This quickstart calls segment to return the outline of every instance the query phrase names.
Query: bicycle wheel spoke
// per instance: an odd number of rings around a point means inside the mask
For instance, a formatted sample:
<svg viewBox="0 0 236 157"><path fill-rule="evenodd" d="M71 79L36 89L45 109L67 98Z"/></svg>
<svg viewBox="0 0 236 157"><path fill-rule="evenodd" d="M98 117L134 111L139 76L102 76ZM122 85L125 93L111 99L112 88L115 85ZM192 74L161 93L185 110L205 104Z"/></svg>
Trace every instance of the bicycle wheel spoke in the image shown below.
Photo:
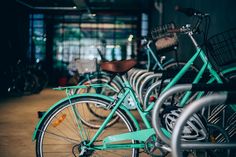
<svg viewBox="0 0 236 157"><path fill-rule="evenodd" d="M44 132L51 135L55 137L57 137L66 141L70 143L76 144L80 142L79 141L72 139L68 137L63 137L65 136L58 135L54 133L48 132L49 131L37 130L40 132Z"/></svg>
<svg viewBox="0 0 236 157"><path fill-rule="evenodd" d="M70 130L71 133L76 132L76 129L70 128L72 127L68 126L70 125L64 122L63 122L59 125L64 126L68 129L66 131L67 135ZM57 127L54 127L56 130L65 136L68 136L65 134L65 130L58 129ZM66 113L66 115L67 115L67 114Z"/></svg>
<svg viewBox="0 0 236 157"><path fill-rule="evenodd" d="M55 157L53 156L61 157L74 156L75 153L77 155L85 152L87 153L83 155L90 156L96 156L98 157L107 156L106 154L110 154L109 156L123 156L125 155L135 157L138 153L138 149L129 149L121 150L123 149L109 150L93 150L93 143L91 146L87 146L91 139L89 138L94 136L99 128L92 128L85 124L88 121L93 121L94 115L89 112L86 108L87 103L96 109L100 109L96 106L105 106L111 103L101 100L93 100L78 98L77 97L78 101L71 100L71 102L66 101L57 110L50 112L53 114L47 116L46 120L44 122L43 126L39 131L39 136L37 140L37 157ZM127 116L122 112L118 109L115 113L120 120L115 123L111 126L107 127L103 130L101 132L95 139L95 143L102 146L103 139L108 136L125 133L126 133L135 129L132 128L132 124ZM130 140L126 140L117 143L134 143ZM99 127L102 124L103 120L95 121ZM105 114L109 114L110 110L107 110ZM88 153L89 155L86 155Z"/></svg>
<svg viewBox="0 0 236 157"><path fill-rule="evenodd" d="M74 116L74 112L73 114L71 113L72 111L68 109L68 110L70 114L69 114L72 120L68 121L70 120L67 121L73 123L74 128L74 132L76 132L79 137L80 135L77 129L78 129L77 126L76 121L73 119L77 117ZM73 116L72 117L72 115L73 115ZM82 137L81 138L82 140Z"/></svg>

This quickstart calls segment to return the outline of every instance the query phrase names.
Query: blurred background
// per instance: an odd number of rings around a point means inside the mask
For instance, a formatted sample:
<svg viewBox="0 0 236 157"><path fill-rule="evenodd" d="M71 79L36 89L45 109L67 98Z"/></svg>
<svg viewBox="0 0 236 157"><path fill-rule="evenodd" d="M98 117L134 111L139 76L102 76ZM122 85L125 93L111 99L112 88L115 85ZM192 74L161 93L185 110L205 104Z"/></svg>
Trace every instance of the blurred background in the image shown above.
<svg viewBox="0 0 236 157"><path fill-rule="evenodd" d="M43 69L47 83L43 86L55 86L63 84L63 79L67 79L68 75L68 65L74 58L85 59L96 59L100 61L101 57L98 52L98 48L107 60L118 60L134 58L141 62L147 59L141 48L142 40L137 40L144 36L148 36L152 30L156 27L173 21L178 27L195 20L173 10L176 5L184 7L191 7L210 14L211 18L209 33L210 36L236 26L236 8L235 10L236 1L232 0L218 1L192 0L8 0L1 4L1 33L0 65L1 77L0 84L2 97L8 91L14 89L10 89L7 83L15 77L12 76L23 72L21 67L31 66ZM181 36L178 50L179 60L186 60L190 56L193 49L190 41L184 39L186 38Z"/></svg>

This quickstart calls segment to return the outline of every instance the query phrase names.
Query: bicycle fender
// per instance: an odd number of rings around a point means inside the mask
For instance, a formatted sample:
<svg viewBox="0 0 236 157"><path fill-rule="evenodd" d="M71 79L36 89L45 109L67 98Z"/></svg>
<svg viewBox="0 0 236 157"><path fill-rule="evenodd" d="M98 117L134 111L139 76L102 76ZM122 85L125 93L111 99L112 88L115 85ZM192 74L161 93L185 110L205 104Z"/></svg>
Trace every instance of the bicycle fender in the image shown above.
<svg viewBox="0 0 236 157"><path fill-rule="evenodd" d="M33 140L37 139L39 131L38 133L38 131L41 126L43 121L47 116L53 109L59 107L57 106L64 102L69 101L71 101L69 100L77 97L94 97L102 99L109 101L113 102L111 101L115 100L111 97L106 96L99 94L83 93L85 94L74 95L67 97L64 98L60 100L50 107L43 115L40 119L36 126L32 137L32 141L35 141Z"/></svg>
<svg viewBox="0 0 236 157"><path fill-rule="evenodd" d="M121 104L120 109L121 109L127 114L134 124L135 128L138 130L140 130L141 129L139 123L135 117L132 113L131 110L130 110L124 106L122 105Z"/></svg>

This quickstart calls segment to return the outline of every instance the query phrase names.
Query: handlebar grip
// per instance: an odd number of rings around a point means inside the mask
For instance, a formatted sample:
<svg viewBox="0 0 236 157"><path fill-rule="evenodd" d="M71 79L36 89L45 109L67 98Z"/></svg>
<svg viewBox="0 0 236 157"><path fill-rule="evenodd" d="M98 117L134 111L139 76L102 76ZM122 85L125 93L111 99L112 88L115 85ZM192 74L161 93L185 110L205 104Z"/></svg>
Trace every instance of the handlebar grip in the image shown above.
<svg viewBox="0 0 236 157"><path fill-rule="evenodd" d="M175 6L175 10L179 12L183 13L187 16L193 16L197 14L201 13L201 12L195 9L191 8L184 8L179 6Z"/></svg>

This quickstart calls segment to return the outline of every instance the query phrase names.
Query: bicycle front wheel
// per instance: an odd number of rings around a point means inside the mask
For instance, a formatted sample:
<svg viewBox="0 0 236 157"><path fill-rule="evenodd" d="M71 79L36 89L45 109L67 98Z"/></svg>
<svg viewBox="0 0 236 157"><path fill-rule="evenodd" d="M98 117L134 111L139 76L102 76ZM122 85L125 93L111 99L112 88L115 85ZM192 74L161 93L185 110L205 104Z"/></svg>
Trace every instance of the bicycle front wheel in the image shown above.
<svg viewBox="0 0 236 157"><path fill-rule="evenodd" d="M76 97L68 101L63 102L56 108L52 109L50 113L46 116L38 130L38 134L36 144L36 153L37 157L63 157L74 156L78 157L81 153L80 146L84 143L88 143L94 135L97 132L98 128L93 128L89 127L82 122L81 123L80 116L87 119L85 121L94 121L92 114L87 114L82 111L87 112L89 111L82 108L86 108L87 104L93 105L103 109L104 114L109 114L111 110L104 110L109 104L110 102L92 97ZM104 129L97 139L90 148L85 156L128 156L137 157L139 153L138 154L138 149L131 149L99 150L95 150L91 147L94 145L102 145L103 139L110 135L114 135L128 132L136 130L132 122L128 116L121 110L117 108L115 115L119 117L119 121L113 125ZM118 143L135 143L135 140L127 140ZM101 125L103 121L96 118L96 124Z"/></svg>

